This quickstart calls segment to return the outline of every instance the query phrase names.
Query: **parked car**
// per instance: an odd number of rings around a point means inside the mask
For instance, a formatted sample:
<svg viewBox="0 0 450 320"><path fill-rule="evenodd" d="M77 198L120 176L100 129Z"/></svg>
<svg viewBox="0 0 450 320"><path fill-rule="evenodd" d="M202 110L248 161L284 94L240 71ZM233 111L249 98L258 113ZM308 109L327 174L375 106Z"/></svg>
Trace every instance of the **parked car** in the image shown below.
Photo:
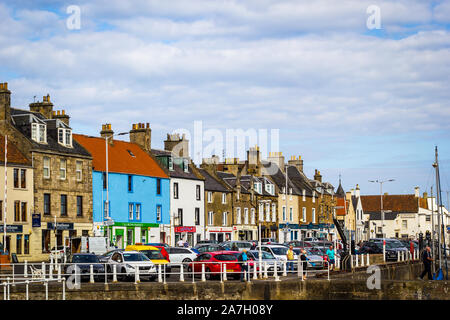
<svg viewBox="0 0 450 320"><path fill-rule="evenodd" d="M235 255L232 254L227 251L218 251L214 252L208 252L200 254L194 261L189 264L187 272L191 274L193 270L196 273L200 273L202 270L202 265L205 265L205 275L206 279L211 279L220 275L222 264L226 262L226 267L227 273L233 273L236 275L230 275L236 278L240 277L241 268Z"/></svg>
<svg viewBox="0 0 450 320"><path fill-rule="evenodd" d="M110 258L108 262L108 273L112 272L113 265L116 265L117 270L118 274L118 278L122 281L129 279L135 276L136 268L140 268L139 269L140 278L147 278L150 280L156 279L157 274L157 270L154 263L144 254L138 251L116 251Z"/></svg>
<svg viewBox="0 0 450 320"><path fill-rule="evenodd" d="M262 247L261 245L261 250L271 253L278 260L283 261L287 261L287 252L289 248L283 245L263 245ZM297 255L294 250L294 260L298 259Z"/></svg>
<svg viewBox="0 0 450 320"><path fill-rule="evenodd" d="M164 243L146 243L143 245L148 245L157 247L161 247L161 246L165 248L171 247L168 244Z"/></svg>
<svg viewBox="0 0 450 320"><path fill-rule="evenodd" d="M165 267L166 277L169 277L171 272L171 267L169 264L170 261L162 254L161 249L154 246L144 245L140 245L136 244L138 245L128 245L125 250L126 251L137 251L142 253L146 255L156 266L160 265L163 270ZM162 248L166 253L168 258L168 255L164 248Z"/></svg>
<svg viewBox="0 0 450 320"><path fill-rule="evenodd" d="M94 279L100 281L104 281L105 277L105 268L104 264L101 264L98 257L92 253L76 253L69 256L67 260L67 264L64 265L64 274L67 276L72 275L79 272L81 280L90 278L90 267L92 264L93 268ZM77 271L71 266L76 266L79 271Z"/></svg>
<svg viewBox="0 0 450 320"><path fill-rule="evenodd" d="M377 241L379 240L374 241L368 240L370 241L365 242L358 252L361 254L383 254L383 241ZM386 261L397 261L398 257L398 252L399 250L393 248L391 243L388 241L386 241L385 253L385 257Z"/></svg>
<svg viewBox="0 0 450 320"><path fill-rule="evenodd" d="M319 241L318 238L314 237L306 237L302 240L311 242L315 242Z"/></svg>
<svg viewBox="0 0 450 320"><path fill-rule="evenodd" d="M224 247L218 244L199 244L201 245L197 245L192 249L195 253L197 250L198 254L207 252L224 251L228 250Z"/></svg>
<svg viewBox="0 0 450 320"><path fill-rule="evenodd" d="M168 247L170 248L166 248L170 258L171 263L187 263L191 262L197 257L197 253L195 253L192 249L188 248L172 247Z"/></svg>
<svg viewBox="0 0 450 320"><path fill-rule="evenodd" d="M306 248L306 253L307 267L310 268L317 269L321 269L325 267L323 256L310 251L311 250L310 248Z"/></svg>
<svg viewBox="0 0 450 320"><path fill-rule="evenodd" d="M282 264L273 254L266 251L261 251L261 260L262 266L259 266L259 250L251 250L247 252L252 255L256 264L258 272L261 267L263 271L264 269L264 263L267 263L267 267L269 272L273 272L275 267L275 262L277 265L277 270L282 271L283 264L282 266Z"/></svg>
<svg viewBox="0 0 450 320"><path fill-rule="evenodd" d="M198 242L197 240L197 245L200 244L209 244L211 243L216 244L220 243L216 240L199 240Z"/></svg>
<svg viewBox="0 0 450 320"><path fill-rule="evenodd" d="M262 238L261 240L261 244L269 244L276 243L276 239L272 238Z"/></svg>
<svg viewBox="0 0 450 320"><path fill-rule="evenodd" d="M250 249L252 246L252 242L248 241L226 241L219 244L224 247L228 250L233 250L234 246L235 247L239 250L237 251L242 251L243 249L250 250Z"/></svg>
<svg viewBox="0 0 450 320"><path fill-rule="evenodd" d="M253 263L255 259L253 255L247 251L248 263L250 267L253 267L254 265L254 263ZM227 253L230 253L234 255L239 261L239 257L244 253L241 251L227 251Z"/></svg>
<svg viewBox="0 0 450 320"><path fill-rule="evenodd" d="M124 251L124 249L116 249L109 251L102 255L99 255L98 257L100 262L103 263L107 263L112 255L116 252Z"/></svg>

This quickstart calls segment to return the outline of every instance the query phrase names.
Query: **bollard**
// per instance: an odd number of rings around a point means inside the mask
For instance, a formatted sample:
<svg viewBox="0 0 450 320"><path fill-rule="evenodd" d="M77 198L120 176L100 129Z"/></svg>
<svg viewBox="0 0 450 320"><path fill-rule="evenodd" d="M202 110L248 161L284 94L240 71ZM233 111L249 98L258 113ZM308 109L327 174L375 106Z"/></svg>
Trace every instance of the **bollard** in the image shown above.
<svg viewBox="0 0 450 320"><path fill-rule="evenodd" d="M61 282L61 264L58 264L58 275L57 276L58 282Z"/></svg>
<svg viewBox="0 0 450 320"><path fill-rule="evenodd" d="M45 288L45 292L46 300L48 300L48 280L46 279L44 284Z"/></svg>
<svg viewBox="0 0 450 320"><path fill-rule="evenodd" d="M46 279L46 273L45 266L45 262L42 262L42 273L43 279Z"/></svg>
<svg viewBox="0 0 450 320"><path fill-rule="evenodd" d="M49 279L53 280L53 264L50 264L49 269Z"/></svg>
<svg viewBox="0 0 450 320"><path fill-rule="evenodd" d="M29 300L29 282L28 280L24 281L26 282L26 300Z"/></svg>
<svg viewBox="0 0 450 320"><path fill-rule="evenodd" d="M192 262L192 282L195 283L195 275L194 268L195 262Z"/></svg>
<svg viewBox="0 0 450 320"><path fill-rule="evenodd" d="M245 262L246 269L244 271L244 275L243 273L244 279L246 282L247 280L247 276L249 275L248 272L248 264L249 263Z"/></svg>
<svg viewBox="0 0 450 320"><path fill-rule="evenodd" d="M7 300L10 300L10 287L9 282L10 284L10 279L8 276L7 281Z"/></svg>
<svg viewBox="0 0 450 320"><path fill-rule="evenodd" d="M274 274L275 280L273 281L280 281L279 277L278 276L278 271L277 264L275 261L274 268Z"/></svg>
<svg viewBox="0 0 450 320"><path fill-rule="evenodd" d="M135 272L135 284L141 283L140 282L139 271L139 267L137 266L136 265Z"/></svg>
<svg viewBox="0 0 450 320"><path fill-rule="evenodd" d="M226 281L227 281L227 273L226 264L223 264L223 273L224 271L223 276L223 280Z"/></svg>
<svg viewBox="0 0 450 320"><path fill-rule="evenodd" d="M158 282L160 282L161 284L162 280L162 275L161 264L159 264L158 267Z"/></svg>
<svg viewBox="0 0 450 320"><path fill-rule="evenodd" d="M105 274L104 272L105 284L107 284L108 275L107 274L107 266L105 262L104 268Z"/></svg>
<svg viewBox="0 0 450 320"><path fill-rule="evenodd" d="M368 252L367 257L367 264L365 265L370 266L370 260L369 256L370 256Z"/></svg>
<svg viewBox="0 0 450 320"><path fill-rule="evenodd" d="M301 264L300 255L298 260L297 264L298 262L297 269L297 276L299 277L303 276L301 274Z"/></svg>
<svg viewBox="0 0 450 320"><path fill-rule="evenodd" d="M287 263L285 260L283 263L283 271L282 276L287 276Z"/></svg>
<svg viewBox="0 0 450 320"><path fill-rule="evenodd" d="M205 274L205 264L202 264L202 268L201 281L204 281L202 282L206 281Z"/></svg>
<svg viewBox="0 0 450 320"><path fill-rule="evenodd" d="M184 282L184 267L182 263L180 266L180 276L179 280L180 282Z"/></svg>
<svg viewBox="0 0 450 320"><path fill-rule="evenodd" d="M355 256L356 263L355 267L359 267L359 258L358 257L360 256L356 255Z"/></svg>
<svg viewBox="0 0 450 320"><path fill-rule="evenodd" d="M163 283L166 284L166 266L164 263L163 268Z"/></svg>
<svg viewBox="0 0 450 320"><path fill-rule="evenodd" d="M27 278L28 278L28 263L26 259L24 262L24 277Z"/></svg>
<svg viewBox="0 0 450 320"><path fill-rule="evenodd" d="M264 276L263 276L266 280L268 277L268 270L267 261L264 261ZM276 262L275 263L276 265Z"/></svg>
<svg viewBox="0 0 450 320"><path fill-rule="evenodd" d="M115 263L113 266L113 278L112 282L114 283L117 282L117 270L116 266L117 267Z"/></svg>
<svg viewBox="0 0 450 320"><path fill-rule="evenodd" d="M303 262L300 263L300 268L302 281L304 281L303 270Z"/></svg>
<svg viewBox="0 0 450 320"><path fill-rule="evenodd" d="M13 264L12 267L12 280L13 278L12 282L12 286L15 286L15 264Z"/></svg>
<svg viewBox="0 0 450 320"><path fill-rule="evenodd" d="M62 292L62 300L65 300L65 283L66 279L64 278L63 278L63 282L62 287L63 285Z"/></svg>
<svg viewBox="0 0 450 320"><path fill-rule="evenodd" d="M327 260L327 269L328 277L328 281L330 281L330 265Z"/></svg>
<svg viewBox="0 0 450 320"><path fill-rule="evenodd" d="M94 277L93 270L93 266L91 263L90 268L90 283L94 283L95 282Z"/></svg>
<svg viewBox="0 0 450 320"><path fill-rule="evenodd" d="M253 273L253 280L257 280L258 278L257 267L257 263L255 260L254 264Z"/></svg>
<svg viewBox="0 0 450 320"><path fill-rule="evenodd" d="M64 262L66 265L67 261L67 257L68 256L64 255Z"/></svg>
<svg viewBox="0 0 450 320"><path fill-rule="evenodd" d="M4 290L4 294L3 297L4 295L4 300L7 300L7 294L6 283L3 283Z"/></svg>

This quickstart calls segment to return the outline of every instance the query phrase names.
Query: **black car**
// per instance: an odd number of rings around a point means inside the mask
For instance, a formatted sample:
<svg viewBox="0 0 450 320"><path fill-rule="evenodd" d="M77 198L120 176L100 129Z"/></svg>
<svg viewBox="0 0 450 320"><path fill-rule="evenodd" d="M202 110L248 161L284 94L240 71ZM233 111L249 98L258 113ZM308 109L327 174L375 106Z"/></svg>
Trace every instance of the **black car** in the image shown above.
<svg viewBox="0 0 450 320"><path fill-rule="evenodd" d="M366 241L358 251L359 254L383 254L383 243L380 241L368 241L367 243ZM398 255L397 250L391 247L389 243L387 243L385 249L385 257L386 261L397 261L398 257Z"/></svg>
<svg viewBox="0 0 450 320"><path fill-rule="evenodd" d="M92 264L93 268L94 279L98 281L104 281L105 273L105 265L100 262L99 258L95 254L89 253L76 253L69 256L67 262L64 266L64 273L66 276L75 275L76 272L75 267L77 267L80 273L81 280L86 279L90 279L90 267Z"/></svg>

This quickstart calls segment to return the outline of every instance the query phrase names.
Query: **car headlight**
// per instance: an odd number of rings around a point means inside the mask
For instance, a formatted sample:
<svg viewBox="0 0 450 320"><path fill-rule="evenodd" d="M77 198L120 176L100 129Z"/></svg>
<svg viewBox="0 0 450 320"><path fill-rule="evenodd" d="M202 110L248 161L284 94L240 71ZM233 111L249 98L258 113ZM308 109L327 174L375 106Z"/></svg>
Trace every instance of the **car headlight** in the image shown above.
<svg viewBox="0 0 450 320"><path fill-rule="evenodd" d="M134 270L134 267L128 264L126 264L126 268L128 268Z"/></svg>

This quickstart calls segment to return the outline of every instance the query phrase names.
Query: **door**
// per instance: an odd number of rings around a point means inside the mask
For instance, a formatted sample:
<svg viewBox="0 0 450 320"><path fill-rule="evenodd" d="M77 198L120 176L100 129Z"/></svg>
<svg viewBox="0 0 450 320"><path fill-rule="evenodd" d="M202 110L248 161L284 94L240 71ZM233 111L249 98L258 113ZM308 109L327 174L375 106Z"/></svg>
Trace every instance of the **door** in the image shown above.
<svg viewBox="0 0 450 320"><path fill-rule="evenodd" d="M217 239L219 243L224 242L224 238L223 233L218 233L218 235Z"/></svg>
<svg viewBox="0 0 450 320"><path fill-rule="evenodd" d="M132 245L134 243L133 239L134 229L127 229L127 245Z"/></svg>

